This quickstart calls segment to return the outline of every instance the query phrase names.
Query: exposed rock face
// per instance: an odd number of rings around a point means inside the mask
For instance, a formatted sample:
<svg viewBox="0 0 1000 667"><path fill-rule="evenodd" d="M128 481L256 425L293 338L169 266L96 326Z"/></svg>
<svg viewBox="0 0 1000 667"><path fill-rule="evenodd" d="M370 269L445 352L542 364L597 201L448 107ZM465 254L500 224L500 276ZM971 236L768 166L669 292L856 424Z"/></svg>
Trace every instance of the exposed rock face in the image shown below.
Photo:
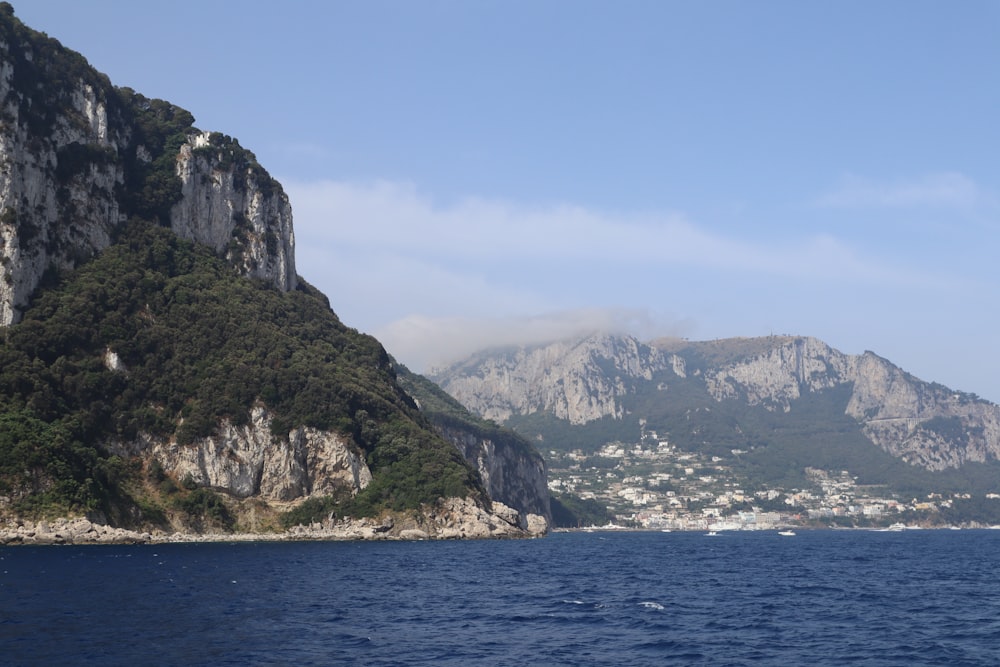
<svg viewBox="0 0 1000 667"><path fill-rule="evenodd" d="M487 353L476 359L434 373L433 378L441 387L469 409L483 417L501 422L514 415L548 412L573 424L581 424L605 417L622 418L623 410L620 398L629 393L632 380L639 378L650 380L655 372L676 367L676 362L658 350L640 343L635 338L601 335L573 342L558 342L543 346L525 347L495 355ZM460 372L472 366L473 373Z"/></svg>
<svg viewBox="0 0 1000 667"><path fill-rule="evenodd" d="M0 326L14 324L47 269L71 269L110 245L113 233L128 212L124 185L132 172L163 156L143 144L129 100L78 58L44 37L5 25L0 38L0 229ZM187 142L175 153L176 173L181 182L181 198L170 211L169 224L180 236L211 246L246 275L266 280L282 290L294 289L296 282L291 208L284 193L244 148L220 135L209 135L190 127ZM74 63L76 76L63 81L67 63Z"/></svg>
<svg viewBox="0 0 1000 667"><path fill-rule="evenodd" d="M508 443L480 437L470 431L453 427L441 427L440 432L461 451L466 460L478 470L490 497L515 509L522 515L523 528L527 528L528 516L537 516L547 523L551 521L547 475L544 460L536 453L528 453Z"/></svg>
<svg viewBox="0 0 1000 667"><path fill-rule="evenodd" d="M128 136L119 118L108 119L107 91L78 80L66 101L65 111L52 119L51 132L37 133L32 106L42 101L27 99L13 87L17 65L9 44L0 42L0 97L4 122L0 126L0 327L19 320L19 309L25 305L48 267L67 268L109 246L112 232L122 219L115 189L123 180L124 166L116 159Z"/></svg>
<svg viewBox="0 0 1000 667"><path fill-rule="evenodd" d="M1000 406L917 379L875 354L846 355L813 338L794 338L760 355L706 372L705 379L709 391L717 400L738 399L773 409L792 410L792 401L804 394L851 383L853 389L845 412L861 423L865 434L872 442L897 457L930 470L940 470L969 463L1000 459Z"/></svg>
<svg viewBox="0 0 1000 667"><path fill-rule="evenodd" d="M440 539L503 537L517 537L523 535L523 529L518 512L502 503L494 501L489 511L479 507L468 499L450 498L441 502L435 510L427 515L427 519L423 526L429 534Z"/></svg>
<svg viewBox="0 0 1000 667"><path fill-rule="evenodd" d="M238 498L257 496L269 500L287 501L310 495L323 496L346 490L355 494L371 482L372 475L361 454L348 442L334 434L306 427L295 428L289 435L287 443L271 433L271 418L263 407L252 409L250 422L242 427L226 422L220 425L216 435L198 440L190 445L180 445L173 441L154 440L147 437L127 443L108 443L108 449L119 454L138 456L159 461L164 470L178 479L189 477L198 485L225 491Z"/></svg>
<svg viewBox="0 0 1000 667"><path fill-rule="evenodd" d="M193 134L180 149L177 161L177 174L181 178L183 197L171 210L171 227L178 235L211 247L240 269L244 275L265 280L284 292L295 288L297 280L294 262L294 239L290 204L280 187L264 171L249 164L240 164L241 149L220 135L207 133Z"/></svg>
<svg viewBox="0 0 1000 667"><path fill-rule="evenodd" d="M844 413L857 420L865 436L875 445L910 463L932 470L1000 459L1000 406L917 379L870 351L860 355L845 355L819 340L807 337L778 337L664 345L662 350L627 338L599 337L501 353L484 353L439 372L434 379L471 411L502 422L511 416L547 412L572 424L582 424L604 417L620 417L629 407L628 398L653 379L666 402L672 399L668 386L679 381L702 383L699 389L712 401L738 400L779 413L793 411L798 398L849 385L851 394Z"/></svg>
<svg viewBox="0 0 1000 667"><path fill-rule="evenodd" d="M797 338L772 348L761 355L705 372L705 380L709 393L717 400L740 398L754 405L764 405L770 409L790 410L790 402L798 398L805 392L827 389L847 381L855 364L853 359L834 350L820 341L812 338Z"/></svg>
<svg viewBox="0 0 1000 667"><path fill-rule="evenodd" d="M444 497L433 506L426 507L420 512L389 514L374 518L331 520L308 526L295 526L285 532L220 534L140 532L117 528L81 517L36 522L12 521L0 525L0 545L105 544L131 544L172 542L241 541L370 540L486 539L536 537L545 534L547 525L544 519L536 515L520 516L517 511L498 502L485 509L469 499Z"/></svg>

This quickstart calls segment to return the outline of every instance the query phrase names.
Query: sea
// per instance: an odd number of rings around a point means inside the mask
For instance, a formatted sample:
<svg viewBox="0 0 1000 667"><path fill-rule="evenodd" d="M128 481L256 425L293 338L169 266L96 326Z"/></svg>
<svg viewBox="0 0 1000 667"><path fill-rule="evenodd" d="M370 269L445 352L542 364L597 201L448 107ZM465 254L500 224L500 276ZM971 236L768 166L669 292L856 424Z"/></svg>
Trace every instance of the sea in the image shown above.
<svg viewBox="0 0 1000 667"><path fill-rule="evenodd" d="M0 665L576 665L771 665L960 666L1000 665L1000 530L910 530L902 532L847 530L800 530L793 537L771 532L559 532L540 539L491 541L194 543L122 546L0 547Z"/></svg>

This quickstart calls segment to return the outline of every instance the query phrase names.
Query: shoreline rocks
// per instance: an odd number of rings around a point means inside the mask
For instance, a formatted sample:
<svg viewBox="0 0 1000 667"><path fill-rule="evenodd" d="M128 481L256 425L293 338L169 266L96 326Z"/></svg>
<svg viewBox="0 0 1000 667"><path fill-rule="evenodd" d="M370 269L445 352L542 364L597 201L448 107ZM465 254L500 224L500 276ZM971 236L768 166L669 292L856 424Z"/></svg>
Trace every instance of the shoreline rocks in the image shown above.
<svg viewBox="0 0 1000 667"><path fill-rule="evenodd" d="M147 532L140 532L94 523L84 518L60 518L51 522L43 521L35 523L15 521L0 529L0 545L79 545L83 544L106 545L138 544L151 542L153 536Z"/></svg>
<svg viewBox="0 0 1000 667"><path fill-rule="evenodd" d="M292 527L285 531L264 533L246 532L231 533L141 532L96 523L84 518L64 518L34 523L12 519L0 527L0 546L33 545L105 545L277 541L334 541L488 539L516 539L538 537L548 533L548 525L543 516L530 514L524 519L528 529L520 528L520 516L517 511L495 501L489 513L469 499L447 498L420 512L391 514L376 518L345 519Z"/></svg>

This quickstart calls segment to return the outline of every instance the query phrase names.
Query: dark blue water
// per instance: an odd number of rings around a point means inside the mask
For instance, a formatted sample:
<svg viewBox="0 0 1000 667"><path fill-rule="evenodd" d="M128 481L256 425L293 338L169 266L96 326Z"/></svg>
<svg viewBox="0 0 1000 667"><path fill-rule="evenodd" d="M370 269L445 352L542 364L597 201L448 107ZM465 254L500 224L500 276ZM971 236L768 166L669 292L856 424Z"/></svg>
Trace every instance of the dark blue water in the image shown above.
<svg viewBox="0 0 1000 667"><path fill-rule="evenodd" d="M803 531L793 538L770 533L732 533L713 537L689 533L606 533L558 534L532 541L200 544L112 547L0 547L0 662L9 665L161 664L166 665L910 665L1000 665L1000 531L913 531L905 532Z"/></svg>

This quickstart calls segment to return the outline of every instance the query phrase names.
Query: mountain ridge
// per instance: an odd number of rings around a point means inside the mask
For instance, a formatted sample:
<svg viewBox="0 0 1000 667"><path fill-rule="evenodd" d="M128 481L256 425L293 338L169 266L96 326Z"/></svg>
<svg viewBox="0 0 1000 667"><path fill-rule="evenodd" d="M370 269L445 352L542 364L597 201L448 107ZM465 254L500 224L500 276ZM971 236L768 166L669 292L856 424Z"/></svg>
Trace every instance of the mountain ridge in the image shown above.
<svg viewBox="0 0 1000 667"><path fill-rule="evenodd" d="M645 344L632 337L600 336L506 350L504 354L480 353L436 373L430 377L470 410L514 427L544 450L547 440L573 429L574 437L595 452L603 442L618 438L638 440L642 429L651 429L667 437L699 446L714 446L714 455L731 456L727 450L760 447L769 440L768 430L797 419L807 401L843 402L831 415L841 415L829 437L843 442L858 437L905 465L932 473L967 469L971 465L995 465L1000 459L1000 407L973 395L920 380L872 352L855 355L843 354L814 337L778 336L697 342L665 338ZM583 404L589 410L573 412L564 407Z"/></svg>

